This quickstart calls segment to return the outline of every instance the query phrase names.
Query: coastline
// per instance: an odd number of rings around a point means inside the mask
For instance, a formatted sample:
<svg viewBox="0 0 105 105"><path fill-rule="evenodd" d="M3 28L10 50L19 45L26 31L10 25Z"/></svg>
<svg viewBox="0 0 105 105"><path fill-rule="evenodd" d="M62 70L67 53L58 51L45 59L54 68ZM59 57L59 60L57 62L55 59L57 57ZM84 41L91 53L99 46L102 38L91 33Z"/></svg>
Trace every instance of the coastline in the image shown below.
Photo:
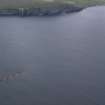
<svg viewBox="0 0 105 105"><path fill-rule="evenodd" d="M52 7L38 8L25 8L11 9L0 9L0 16L18 16L22 17L35 16L52 16L59 15L65 13L66 14L76 12L78 12L84 9L84 7L74 6L75 5L70 5L68 6L56 7Z"/></svg>
<svg viewBox="0 0 105 105"><path fill-rule="evenodd" d="M70 14L68 13L78 12L84 9L89 7L96 6L105 5L105 0L99 0L101 1L95 0L24 0L26 1L22 0L12 0L14 1L10 0L8 3L8 0L6 0L4 3L4 0L2 1L0 1L0 16L18 16L22 17L33 16L52 16L64 14Z"/></svg>

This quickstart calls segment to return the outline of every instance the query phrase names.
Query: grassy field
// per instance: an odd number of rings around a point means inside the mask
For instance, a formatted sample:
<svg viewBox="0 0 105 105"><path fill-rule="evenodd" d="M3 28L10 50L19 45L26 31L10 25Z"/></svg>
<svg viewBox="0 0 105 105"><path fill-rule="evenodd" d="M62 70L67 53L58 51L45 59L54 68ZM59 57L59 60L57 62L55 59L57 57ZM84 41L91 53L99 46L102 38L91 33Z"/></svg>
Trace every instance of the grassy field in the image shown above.
<svg viewBox="0 0 105 105"><path fill-rule="evenodd" d="M38 7L50 6L63 4L65 3L68 4L72 4L80 6L86 6L97 5L101 5L105 4L105 0L0 0L0 8L4 8L2 9L7 8L23 8Z"/></svg>
<svg viewBox="0 0 105 105"><path fill-rule="evenodd" d="M85 6L98 5L104 5L105 4L105 0L65 0L67 1L71 1L75 3L77 5Z"/></svg>

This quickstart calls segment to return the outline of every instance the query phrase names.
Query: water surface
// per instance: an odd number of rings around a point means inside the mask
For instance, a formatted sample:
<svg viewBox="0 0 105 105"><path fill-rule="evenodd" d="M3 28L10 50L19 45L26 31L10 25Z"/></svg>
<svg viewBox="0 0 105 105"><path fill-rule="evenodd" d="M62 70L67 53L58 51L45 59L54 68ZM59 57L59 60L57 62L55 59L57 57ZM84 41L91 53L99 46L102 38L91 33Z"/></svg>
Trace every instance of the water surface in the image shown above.
<svg viewBox="0 0 105 105"><path fill-rule="evenodd" d="M52 17L38 18L33 17L29 18L9 17L0 17L0 105L105 105L105 7L92 7L94 8L89 8L77 13L72 14L64 16Z"/></svg>

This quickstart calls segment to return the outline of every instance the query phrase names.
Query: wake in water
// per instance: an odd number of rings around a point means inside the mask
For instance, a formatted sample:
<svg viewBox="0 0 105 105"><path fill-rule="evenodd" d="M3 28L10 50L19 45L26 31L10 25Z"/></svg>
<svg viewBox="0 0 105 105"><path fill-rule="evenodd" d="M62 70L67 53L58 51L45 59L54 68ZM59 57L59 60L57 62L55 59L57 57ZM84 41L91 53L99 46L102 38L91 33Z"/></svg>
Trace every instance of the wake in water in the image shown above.
<svg viewBox="0 0 105 105"><path fill-rule="evenodd" d="M5 71L0 71L0 82L6 81L19 79L20 78L24 78L25 80L25 76L27 79L29 74L30 75L32 67L32 66L33 65L29 64L27 65L26 65L22 67L17 67L12 70L14 71L7 71L3 72Z"/></svg>
<svg viewBox="0 0 105 105"><path fill-rule="evenodd" d="M23 72L17 72L15 73L6 73L0 74L0 82L4 81L13 80L14 80L20 76L21 76L25 73Z"/></svg>

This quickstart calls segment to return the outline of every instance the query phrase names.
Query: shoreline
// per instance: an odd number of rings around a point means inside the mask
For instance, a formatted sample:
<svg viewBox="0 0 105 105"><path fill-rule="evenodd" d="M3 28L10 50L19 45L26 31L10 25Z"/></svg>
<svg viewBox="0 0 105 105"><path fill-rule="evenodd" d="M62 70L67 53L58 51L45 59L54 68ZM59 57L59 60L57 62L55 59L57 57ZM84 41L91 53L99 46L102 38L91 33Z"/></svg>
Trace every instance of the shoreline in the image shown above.
<svg viewBox="0 0 105 105"><path fill-rule="evenodd" d="M35 16L54 16L59 15L64 13L67 14L75 12L78 12L84 9L84 7L80 7L72 5L71 6L67 6L57 7L52 7L38 8L25 8L11 9L0 9L0 16L18 16L22 17Z"/></svg>
<svg viewBox="0 0 105 105"><path fill-rule="evenodd" d="M39 17L43 16L41 17L46 16L58 16L64 14L68 14L83 11L81 10L91 7L98 6L100 5L94 5L83 7L71 5L72 6L57 7L52 7L38 8L24 8L10 9L0 9L0 14L1 18L3 16L14 16L25 17L38 16L36 17L41 16Z"/></svg>

